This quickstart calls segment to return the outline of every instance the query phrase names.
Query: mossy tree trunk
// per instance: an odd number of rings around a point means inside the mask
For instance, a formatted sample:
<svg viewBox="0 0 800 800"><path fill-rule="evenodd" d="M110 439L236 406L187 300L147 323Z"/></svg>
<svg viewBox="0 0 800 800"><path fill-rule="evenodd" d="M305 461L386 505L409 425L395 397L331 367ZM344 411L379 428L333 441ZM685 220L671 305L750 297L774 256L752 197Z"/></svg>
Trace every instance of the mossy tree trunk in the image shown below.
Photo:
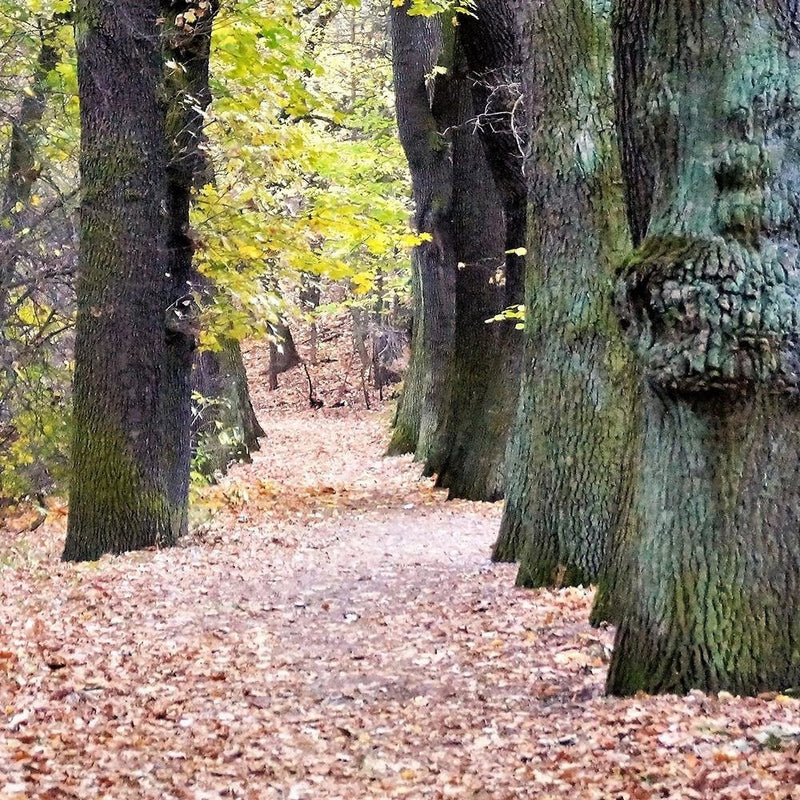
<svg viewBox="0 0 800 800"><path fill-rule="evenodd" d="M638 248L624 268L620 292L622 312L644 373L642 434L631 506L601 599L619 627L607 685L611 693L682 692L695 688L744 694L800 687L800 471L797 464L800 442L800 322L800 218L797 201L800 190L800 13L796 4L782 1L706 0L668 5L650 0L621 0L616 25L617 81L621 88L619 115L632 227Z"/></svg>
<svg viewBox="0 0 800 800"><path fill-rule="evenodd" d="M526 371L512 445L506 506L494 558L520 561L518 585L541 586L587 584L596 581L605 558L607 542L618 516L620 494L627 479L634 390L632 359L612 307L613 269L629 248L613 119L610 5L574 0L544 0L531 6L526 24L525 94L528 105L530 148L527 164L530 209L526 287Z"/></svg>
<svg viewBox="0 0 800 800"><path fill-rule="evenodd" d="M67 538L63 558L88 561L105 553L173 543L180 532L179 521L185 512L172 506L173 499L162 455L166 446L162 413L166 358L165 313L173 295L166 275L166 185L167 154L164 111L159 102L162 77L159 26L160 6L158 0L131 0L123 5L93 0L77 0L75 13L79 90L81 102L81 165L82 187L75 359L73 468Z"/></svg>

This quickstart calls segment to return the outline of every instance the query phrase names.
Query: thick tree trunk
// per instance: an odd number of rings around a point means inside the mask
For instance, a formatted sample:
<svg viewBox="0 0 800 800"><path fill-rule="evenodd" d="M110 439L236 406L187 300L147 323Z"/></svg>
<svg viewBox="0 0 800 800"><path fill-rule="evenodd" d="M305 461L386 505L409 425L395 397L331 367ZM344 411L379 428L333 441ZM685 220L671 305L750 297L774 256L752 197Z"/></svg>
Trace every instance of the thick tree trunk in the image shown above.
<svg viewBox="0 0 800 800"><path fill-rule="evenodd" d="M524 257L514 252L525 246L527 199L521 159L525 145L524 107L519 79L521 68L521 38L516 0L488 1L476 3L475 16L464 16L458 28L458 54L462 54L472 101L462 97L461 125L454 136L454 223L458 261L468 266L458 272L456 288L456 332L453 408L450 418L451 443L445 460L438 467L440 485L449 488L452 496L491 501L503 497L506 479L506 452L517 401L521 363L522 335L511 322L486 324L487 319L523 301Z"/></svg>
<svg viewBox="0 0 800 800"><path fill-rule="evenodd" d="M596 581L605 557L607 541L617 518L620 493L627 479L634 388L632 360L612 308L613 269L629 248L613 122L611 35L609 8L576 0L545 0L531 6L527 29L528 58L524 75L530 123L530 154L527 164L531 208L526 285L526 378L514 435L525 440L513 444L507 501L495 558L521 560L517 584L528 586L587 584Z"/></svg>
<svg viewBox="0 0 800 800"><path fill-rule="evenodd" d="M612 572L600 598L619 627L607 685L610 693L681 692L696 688L745 694L800 686L800 592L800 472L796 466L800 441L800 329L800 217L798 213L800 138L800 13L795 4L778 0L753 3L736 0L705 0L672 8L652 0L621 0L617 22L616 42L624 161L634 236L642 242L623 272L621 311L645 374L642 431L631 509L615 549Z"/></svg>
<svg viewBox="0 0 800 800"><path fill-rule="evenodd" d="M505 449L517 390L519 337L510 324L486 325L486 320L506 308L508 295L519 283L518 256L509 269L504 254L509 236L519 236L520 214L505 219L505 198L498 193L475 123L474 84L456 28L437 29L438 21L409 16L400 8L393 15L393 31L398 121L414 184L417 229L431 235L414 253L415 324L411 347L412 353L389 453L413 451L427 474L438 474L438 485L448 487L452 496L481 500L495 500L503 494ZM425 82L438 60L447 71L436 75L430 99Z"/></svg>
<svg viewBox="0 0 800 800"><path fill-rule="evenodd" d="M502 199L497 191L480 139L468 121L453 132L452 232L457 263L454 344L451 355L450 409L447 421L447 445L438 460L428 462L429 471L438 473L437 485L448 488L451 496L493 501L503 496L505 450L518 386L514 346L520 337L514 335L514 325L507 322L486 324L488 318L497 314L505 307L505 276L504 272L506 233ZM463 123L475 117L469 76L459 48L451 88L458 106L457 117Z"/></svg>
<svg viewBox="0 0 800 800"><path fill-rule="evenodd" d="M75 11L82 137L81 150L82 198L75 361L73 470L67 538L63 558L88 561L106 553L174 543L184 511L174 508L162 456L164 446L162 397L166 357L165 312L171 301L164 255L166 247L164 209L168 206L164 179L167 163L164 111L160 105L161 63L157 0L130 0L124 5L92 0L78 0Z"/></svg>

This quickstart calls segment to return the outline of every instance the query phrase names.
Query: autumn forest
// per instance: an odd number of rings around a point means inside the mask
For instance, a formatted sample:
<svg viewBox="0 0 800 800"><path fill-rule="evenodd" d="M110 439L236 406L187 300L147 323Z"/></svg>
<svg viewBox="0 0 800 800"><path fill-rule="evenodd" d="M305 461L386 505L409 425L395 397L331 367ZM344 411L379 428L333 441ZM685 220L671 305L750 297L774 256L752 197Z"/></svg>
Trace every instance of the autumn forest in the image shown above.
<svg viewBox="0 0 800 800"><path fill-rule="evenodd" d="M800 798L800 6L780 0L0 0L0 800L55 799L579 798L611 800Z"/></svg>

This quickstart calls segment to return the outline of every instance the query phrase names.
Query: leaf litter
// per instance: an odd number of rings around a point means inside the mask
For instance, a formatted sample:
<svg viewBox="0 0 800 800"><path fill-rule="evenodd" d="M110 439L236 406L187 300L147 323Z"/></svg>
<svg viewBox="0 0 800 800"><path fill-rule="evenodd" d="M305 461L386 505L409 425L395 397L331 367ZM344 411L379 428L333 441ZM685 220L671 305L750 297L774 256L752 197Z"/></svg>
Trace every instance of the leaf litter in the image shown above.
<svg viewBox="0 0 800 800"><path fill-rule="evenodd" d="M501 516L501 505L447 500L407 457L383 459L388 419L386 410L324 409L313 412L271 407L258 396L266 437L252 465L241 465L201 496L199 531L172 550L137 552L80 565L60 563L65 514L52 512L36 531L6 530L0 537L0 799L43 798L275 799L358 798L577 798L589 800L646 800L650 798L800 798L800 703L778 693L751 699L719 696L605 698L602 692L613 632L587 626L593 592L582 588L535 592L514 588L514 567L490 564L488 556Z"/></svg>

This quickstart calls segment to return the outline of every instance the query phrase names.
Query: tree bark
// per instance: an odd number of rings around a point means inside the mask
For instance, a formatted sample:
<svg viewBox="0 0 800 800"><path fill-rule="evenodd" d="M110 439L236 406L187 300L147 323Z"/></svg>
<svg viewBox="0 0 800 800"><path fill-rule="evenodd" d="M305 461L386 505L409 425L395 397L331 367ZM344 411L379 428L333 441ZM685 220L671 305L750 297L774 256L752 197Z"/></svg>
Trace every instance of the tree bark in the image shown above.
<svg viewBox="0 0 800 800"><path fill-rule="evenodd" d="M437 484L449 488L450 495L479 500L496 500L503 492L505 449L517 388L518 365L513 324L486 325L486 320L504 310L508 294L519 283L516 263L509 272L504 254L509 235L505 215L505 199L499 193L475 124L474 79L469 70L458 26L406 14L404 9L393 10L394 65L399 128L413 178L417 228L432 238L415 249L413 289L416 303L410 362L389 453L413 452L428 474L438 474ZM438 63L439 68L429 94L425 81ZM517 215L510 223L518 226L521 218Z"/></svg>
<svg viewBox="0 0 800 800"><path fill-rule="evenodd" d="M167 160L164 113L159 101L162 74L157 0L130 0L125 5L92 0L78 0L75 11L82 138L81 147L82 190L74 390L74 433L72 482L67 538L63 556L67 560L92 560L106 553L174 543L185 511L175 507L162 455L165 445L162 396L166 361L165 311L172 301L166 270L165 179Z"/></svg>
<svg viewBox="0 0 800 800"><path fill-rule="evenodd" d="M610 693L684 692L694 688L748 694L800 686L797 643L800 639L800 473L796 467L800 433L798 330L800 315L800 215L798 211L800 139L800 10L785 0L705 0L668 6L651 0L621 0L616 21L617 82L622 88L619 115L632 228L639 247L623 268L619 308L644 372L644 407L631 509L615 548L612 570L599 598L619 627L607 684Z"/></svg>
<svg viewBox="0 0 800 800"><path fill-rule="evenodd" d="M517 0L476 2L474 16L464 15L457 29L457 53L462 57L472 101L462 98L461 124L454 135L454 220L459 262L468 266L459 270L456 283L455 378L450 422L451 442L447 457L438 468L438 485L449 488L451 496L493 501L503 497L506 480L506 452L518 396L523 338L512 321L485 323L506 308L523 303L524 256L518 254L526 239L527 194L522 166L526 132L521 86L521 35Z"/></svg>
<svg viewBox="0 0 800 800"><path fill-rule="evenodd" d="M612 307L613 269L629 248L613 120L611 32L609 8L576 0L543 0L531 6L526 27L527 57L524 74L530 129L530 153L527 163L531 205L526 283L526 370L510 464L506 507L494 558L520 561L517 583L524 586L583 585L597 580L618 513L620 494L627 479L634 390L632 360Z"/></svg>
<svg viewBox="0 0 800 800"><path fill-rule="evenodd" d="M298 352L288 325L281 321L270 323L271 334L277 341L270 340L269 347L269 390L276 390L278 386L278 375L300 364L302 360Z"/></svg>
<svg viewBox="0 0 800 800"><path fill-rule="evenodd" d="M511 322L486 323L488 319L506 308L505 244L507 235L503 200L496 188L481 140L470 121L475 118L471 76L458 41L450 90L458 106L457 117L462 123L453 131L452 200L452 232L457 263L454 344L452 350L450 401L446 445L438 460L429 460L429 470L438 474L437 485L448 488L451 496L479 500L495 501L503 496L505 452L518 386L517 344L521 338Z"/></svg>
<svg viewBox="0 0 800 800"><path fill-rule="evenodd" d="M452 188L452 159L449 145L441 133L457 122L451 94L446 89L451 76L440 73L430 78L445 48L445 34L440 17L408 16L405 7L392 6L391 13L394 82L399 135L409 164L415 207L414 227L430 238L414 249L412 260L415 322L411 345L411 360L397 412L393 434L388 450L389 455L412 451L430 475L432 461L438 461L446 450L447 420L450 402L450 358L455 326L455 294L456 262L451 226Z"/></svg>

